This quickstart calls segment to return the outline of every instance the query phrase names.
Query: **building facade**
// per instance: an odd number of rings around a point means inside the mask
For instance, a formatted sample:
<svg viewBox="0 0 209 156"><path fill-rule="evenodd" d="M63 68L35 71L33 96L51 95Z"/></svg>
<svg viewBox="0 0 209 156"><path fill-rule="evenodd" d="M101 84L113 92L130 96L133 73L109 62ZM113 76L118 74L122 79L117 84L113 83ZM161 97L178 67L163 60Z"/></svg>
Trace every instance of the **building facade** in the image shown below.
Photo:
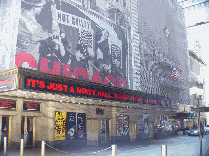
<svg viewBox="0 0 209 156"><path fill-rule="evenodd" d="M178 104L188 104L188 57L186 41L184 20L181 10L176 2L168 1L160 1L152 2L132 0L128 1L122 0L111 1L91 0L46 1L42 0L35 2L31 0L14 0L1 5L2 18L1 29L2 33L7 33L6 37L1 39L0 87L1 144L4 136L8 136L8 146L13 147L18 147L22 137L26 146L40 146L40 142L44 141L54 147L66 146L97 145L162 137L175 134L176 119L171 118L175 115ZM153 7L151 16L149 6ZM11 8L15 13L10 14ZM156 2L159 8L154 7ZM158 13L158 18L153 17ZM14 22L12 27L10 21Z"/></svg>

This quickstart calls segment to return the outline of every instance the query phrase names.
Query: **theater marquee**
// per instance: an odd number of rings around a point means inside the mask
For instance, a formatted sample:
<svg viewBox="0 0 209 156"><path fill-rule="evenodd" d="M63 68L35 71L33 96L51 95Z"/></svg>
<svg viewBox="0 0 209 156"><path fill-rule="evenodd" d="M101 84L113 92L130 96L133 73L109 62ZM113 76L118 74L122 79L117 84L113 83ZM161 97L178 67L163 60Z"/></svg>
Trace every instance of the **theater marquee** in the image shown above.
<svg viewBox="0 0 209 156"><path fill-rule="evenodd" d="M163 106L170 106L170 100L157 97L153 95L149 95L145 96L138 94L127 94L127 92L122 92L118 90L110 88L106 89L103 87L95 87L85 86L85 84L79 85L81 84L71 82L71 83L58 82L54 81L50 81L46 79L37 78L33 77L25 76L24 81L24 89L29 89L53 93L59 93L67 95L80 96L84 96L93 98L97 98L113 100L120 101L131 102L135 102L139 104L147 104Z"/></svg>

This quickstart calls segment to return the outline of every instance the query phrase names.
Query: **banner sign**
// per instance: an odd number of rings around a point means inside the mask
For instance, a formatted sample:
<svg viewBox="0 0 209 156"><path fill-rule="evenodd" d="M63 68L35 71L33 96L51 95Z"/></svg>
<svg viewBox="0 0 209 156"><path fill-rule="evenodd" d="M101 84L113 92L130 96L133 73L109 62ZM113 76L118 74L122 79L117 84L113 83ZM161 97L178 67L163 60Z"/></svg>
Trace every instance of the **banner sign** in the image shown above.
<svg viewBox="0 0 209 156"><path fill-rule="evenodd" d="M11 109L15 110L16 108L16 101L10 101L0 100L0 109Z"/></svg>
<svg viewBox="0 0 209 156"><path fill-rule="evenodd" d="M55 140L65 140L66 134L66 112L55 112Z"/></svg>
<svg viewBox="0 0 209 156"><path fill-rule="evenodd" d="M35 103L27 102L23 102L23 110L32 111L40 111L40 103Z"/></svg>
<svg viewBox="0 0 209 156"><path fill-rule="evenodd" d="M16 76L12 75L14 76L10 76L5 78L0 78L0 91L12 89L14 88L14 77Z"/></svg>
<svg viewBox="0 0 209 156"><path fill-rule="evenodd" d="M47 92L55 93L59 93L68 95L79 96L85 96L93 98L98 98L114 100L121 101L131 102L135 102L139 104L147 104L163 106L170 106L170 100L160 99L155 98L150 95L146 97L141 96L139 95L135 95L125 94L116 90L110 89L106 89L97 87L92 87L76 84L56 82L54 80L53 82L45 79L42 79L33 77L25 76L24 81L24 87L25 89L29 89Z"/></svg>
<svg viewBox="0 0 209 156"><path fill-rule="evenodd" d="M128 68L127 65L128 64L127 54L131 52L129 47L130 33L130 24L126 10L124 13L119 7L111 6L107 7L106 2L99 0L66 0L31 1L25 0L21 2L21 12L19 20L15 60L16 66L37 70L48 73L79 79L83 79L108 85L110 80L116 87L127 87Z"/></svg>

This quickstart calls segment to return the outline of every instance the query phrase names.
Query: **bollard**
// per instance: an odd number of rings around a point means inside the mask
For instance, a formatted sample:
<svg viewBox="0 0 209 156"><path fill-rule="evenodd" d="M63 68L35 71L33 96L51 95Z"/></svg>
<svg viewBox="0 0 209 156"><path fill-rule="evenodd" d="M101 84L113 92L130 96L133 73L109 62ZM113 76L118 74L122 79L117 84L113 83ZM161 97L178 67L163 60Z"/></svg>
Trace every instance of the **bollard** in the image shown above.
<svg viewBox="0 0 209 156"><path fill-rule="evenodd" d="M162 145L161 150L161 156L167 156L167 145Z"/></svg>
<svg viewBox="0 0 209 156"><path fill-rule="evenodd" d="M23 148L24 150L23 143L23 139L21 139L20 146L20 156L23 156Z"/></svg>
<svg viewBox="0 0 209 156"><path fill-rule="evenodd" d="M117 145L112 145L112 156L116 156L116 153Z"/></svg>
<svg viewBox="0 0 209 156"><path fill-rule="evenodd" d="M4 150L4 155L6 155L7 151L7 137L4 137L4 148L3 146Z"/></svg>
<svg viewBox="0 0 209 156"><path fill-rule="evenodd" d="M45 156L45 141L42 141L41 148L41 156Z"/></svg>

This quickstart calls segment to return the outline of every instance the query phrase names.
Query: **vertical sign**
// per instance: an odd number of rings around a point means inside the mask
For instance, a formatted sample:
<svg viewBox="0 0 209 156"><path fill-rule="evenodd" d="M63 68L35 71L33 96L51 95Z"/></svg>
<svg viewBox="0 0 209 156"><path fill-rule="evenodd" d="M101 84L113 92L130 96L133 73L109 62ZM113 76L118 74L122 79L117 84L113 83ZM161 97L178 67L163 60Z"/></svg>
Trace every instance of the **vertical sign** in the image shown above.
<svg viewBox="0 0 209 156"><path fill-rule="evenodd" d="M66 136L67 134L66 138L68 139L72 139L76 137L76 113L69 112L67 113L66 126L66 134L67 132Z"/></svg>
<svg viewBox="0 0 209 156"><path fill-rule="evenodd" d="M139 132L143 133L143 115L139 115Z"/></svg>
<svg viewBox="0 0 209 156"><path fill-rule="evenodd" d="M65 140L66 132L65 133L66 127L66 112L55 112L55 140Z"/></svg>
<svg viewBox="0 0 209 156"><path fill-rule="evenodd" d="M118 136L129 135L129 116L127 115L117 114L116 123L117 121L117 134Z"/></svg>

